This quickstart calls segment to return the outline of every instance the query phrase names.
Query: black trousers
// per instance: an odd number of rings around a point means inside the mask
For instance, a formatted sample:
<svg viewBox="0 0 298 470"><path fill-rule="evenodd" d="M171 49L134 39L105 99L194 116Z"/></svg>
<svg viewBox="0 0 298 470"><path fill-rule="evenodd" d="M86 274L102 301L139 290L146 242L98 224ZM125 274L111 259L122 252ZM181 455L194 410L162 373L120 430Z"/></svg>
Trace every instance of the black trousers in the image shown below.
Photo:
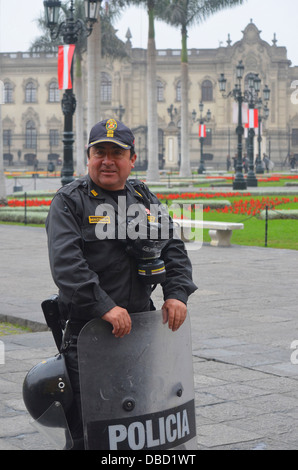
<svg viewBox="0 0 298 470"><path fill-rule="evenodd" d="M83 423L81 402L80 389L78 362L77 346L75 338L71 339L71 343L67 347L64 353L65 358L70 381L72 386L74 396L74 400L72 405L66 416L68 423L70 432L72 436L73 440L73 448L70 450L85 450L84 440Z"/></svg>

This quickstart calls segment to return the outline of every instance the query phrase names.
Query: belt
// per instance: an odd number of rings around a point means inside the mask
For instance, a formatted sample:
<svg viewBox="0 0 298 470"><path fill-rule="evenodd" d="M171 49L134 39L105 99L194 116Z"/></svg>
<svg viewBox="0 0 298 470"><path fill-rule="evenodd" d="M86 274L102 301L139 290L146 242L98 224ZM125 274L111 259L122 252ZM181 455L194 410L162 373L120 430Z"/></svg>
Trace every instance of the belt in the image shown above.
<svg viewBox="0 0 298 470"><path fill-rule="evenodd" d="M67 328L70 335L73 336L78 336L83 327L89 322L85 321L82 321L70 320L67 324Z"/></svg>

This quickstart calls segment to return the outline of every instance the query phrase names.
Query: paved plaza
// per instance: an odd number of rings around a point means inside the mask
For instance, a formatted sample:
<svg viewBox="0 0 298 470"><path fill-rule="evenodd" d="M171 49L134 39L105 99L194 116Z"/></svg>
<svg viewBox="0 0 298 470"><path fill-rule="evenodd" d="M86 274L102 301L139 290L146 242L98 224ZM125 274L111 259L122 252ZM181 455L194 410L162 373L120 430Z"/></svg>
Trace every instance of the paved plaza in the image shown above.
<svg viewBox="0 0 298 470"><path fill-rule="evenodd" d="M189 253L193 265L194 279L200 289L189 300L189 313L191 318L198 450L293 450L298 448L298 352L290 347L298 347L297 282L298 251L238 246L219 248L204 244L199 250L191 243ZM39 450L52 448L45 438L33 428L22 400L22 383L27 372L34 364L57 353L51 333L46 328L40 305L43 300L56 291L49 269L45 229L23 226L0 225L0 258L1 262L0 299L0 321L11 321L30 326L35 332L0 337L4 358L0 366L0 450ZM163 304L159 287L153 295L158 308Z"/></svg>

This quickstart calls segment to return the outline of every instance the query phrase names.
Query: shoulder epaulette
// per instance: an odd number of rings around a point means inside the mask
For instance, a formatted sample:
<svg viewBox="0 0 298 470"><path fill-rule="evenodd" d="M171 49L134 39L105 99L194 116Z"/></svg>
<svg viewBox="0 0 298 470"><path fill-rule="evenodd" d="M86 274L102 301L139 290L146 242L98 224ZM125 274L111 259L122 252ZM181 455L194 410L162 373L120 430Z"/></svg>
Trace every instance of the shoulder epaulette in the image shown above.
<svg viewBox="0 0 298 470"><path fill-rule="evenodd" d="M136 192L142 197L150 202L152 202L151 192L146 184L140 180L136 179L129 179L128 181L133 187Z"/></svg>
<svg viewBox="0 0 298 470"><path fill-rule="evenodd" d="M62 187L58 190L58 193L62 193L68 195L69 195L78 188L80 187L85 188L83 187L87 187L87 182L85 178L83 177L81 178L75 179L75 180L70 183L69 183Z"/></svg>

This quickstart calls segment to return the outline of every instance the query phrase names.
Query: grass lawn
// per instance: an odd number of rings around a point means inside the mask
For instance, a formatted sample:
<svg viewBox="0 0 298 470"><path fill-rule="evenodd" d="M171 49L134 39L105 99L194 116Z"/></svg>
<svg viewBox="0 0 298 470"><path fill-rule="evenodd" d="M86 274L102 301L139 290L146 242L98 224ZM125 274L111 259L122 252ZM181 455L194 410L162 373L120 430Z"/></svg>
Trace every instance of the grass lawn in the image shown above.
<svg viewBox="0 0 298 470"><path fill-rule="evenodd" d="M209 213L204 215L204 220L210 220L236 222L244 223L244 230L234 230L231 241L232 244L234 244L265 247L265 220L261 220L253 217L246 219L242 216L231 214L227 215L225 214ZM298 220L286 219L276 219L274 220L268 220L267 237L267 247L298 250ZM210 241L208 230L203 230L204 242Z"/></svg>
<svg viewBox="0 0 298 470"><path fill-rule="evenodd" d="M233 231L231 242L233 244L264 247L265 243L266 221L258 218L258 212L253 216L256 206L260 211L264 204L264 199L261 197L247 197L230 197L229 200L233 206L225 212L219 209L215 210L205 208L203 215L204 220L211 221L218 221L240 223L244 223L244 230L237 230ZM278 219L270 220L269 218L267 228L267 247L298 250L298 219ZM277 211L281 210L294 209L298 210L298 198L293 196L285 197L280 197L276 196L267 198L265 195L265 200ZM210 238L208 230L203 230L203 242L210 242ZM187 209L184 213L184 217L191 218L191 211ZM216 198L217 201L222 198ZM259 201L259 207L256 205ZM175 200L176 203L180 201Z"/></svg>

